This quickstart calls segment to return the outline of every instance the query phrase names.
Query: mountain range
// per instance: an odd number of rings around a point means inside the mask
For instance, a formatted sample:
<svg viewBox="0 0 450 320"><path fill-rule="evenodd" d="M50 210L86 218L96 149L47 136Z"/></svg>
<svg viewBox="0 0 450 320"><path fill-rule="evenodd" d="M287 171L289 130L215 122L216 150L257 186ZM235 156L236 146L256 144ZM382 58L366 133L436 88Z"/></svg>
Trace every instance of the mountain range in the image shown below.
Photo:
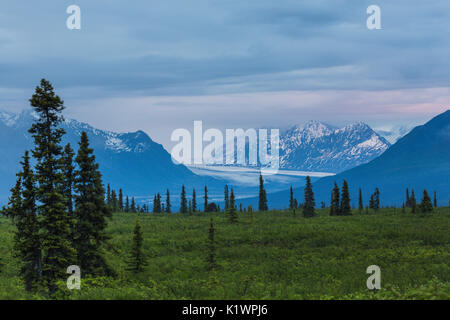
<svg viewBox="0 0 450 320"><path fill-rule="evenodd" d="M280 132L279 142L279 169L318 172L337 173L370 161L380 155L392 145L381 135L376 132L368 125L362 122L355 123L339 128L314 120L302 125L296 125ZM244 131L241 131L235 139L234 148L234 157L236 162L238 158L238 151L245 152L245 156L246 166L253 167L249 163L249 141L246 137ZM238 148L237 138L242 139L246 139L245 145L245 149ZM224 162L225 162L226 146L233 140L229 139L223 147ZM269 155L272 152L271 143L268 143L267 147ZM235 163L226 166L242 167L244 165ZM262 166L258 160L258 164L253 166L256 168ZM269 142L271 140L270 133L268 129ZM387 130L384 134L391 134Z"/></svg>
<svg viewBox="0 0 450 320"><path fill-rule="evenodd" d="M314 180L317 203L321 201L329 202L329 191L335 181L348 180L354 194L361 185L366 199L376 186L382 189L382 199L388 203L400 203L406 186L418 190L425 188L438 191L440 203L446 204L448 200L450 170L449 143L449 124L450 110L423 126L419 126L391 146L389 142L361 121L342 128L338 128L316 121L309 122L302 126L291 127L280 135L280 168L289 170L338 172L338 175ZM194 186L201 198L203 186L207 185L212 199L221 199L224 184L228 183L234 186L237 194L250 197L257 192L257 185L246 186L217 175L196 174L184 165L173 163L170 155L163 146L155 142L144 132L119 133L97 129L85 123L67 119L62 125L66 132L62 143L70 143L76 151L81 132L86 131L88 135L105 182L115 189L122 188L125 193L143 199L151 199L155 193L171 189L175 202L182 184L186 186L189 193ZM0 151L2 155L0 166L0 204L5 204L15 180L15 174L19 169L19 161L25 150L32 148L33 141L28 131L36 115L29 111L18 114L0 111ZM302 183L301 179L287 180L284 174L268 180L268 192L287 189L290 183L294 184L296 195L301 201ZM270 193L269 201L271 206L284 207L286 203L286 191ZM292 171L293 174L299 175L298 171Z"/></svg>
<svg viewBox="0 0 450 320"><path fill-rule="evenodd" d="M329 204L331 191L335 181L340 187L344 179L348 182L351 196L353 200L353 205L357 205L358 190L361 188L366 205L371 194L377 186L381 192L381 202L385 205L395 205L400 206L405 200L406 188L414 189L418 202L422 197L425 188L432 198L434 190L437 194L438 205L449 205L450 197L450 109L432 119L424 125L418 126L399 140L378 157L367 163L345 171L334 176L322 178L313 183L316 203L318 206L322 201ZM288 191L272 193L268 197L270 206L280 208L286 207L289 199ZM295 197L301 202L303 198L303 188L294 188ZM245 204L257 204L257 198L245 200Z"/></svg>
<svg viewBox="0 0 450 320"><path fill-rule="evenodd" d="M286 169L308 171L320 171L337 173L370 161L383 153L390 147L390 143L364 123L360 122L348 125L342 128L336 128L318 121L311 121L302 126L295 126L282 133L280 137L280 167Z"/></svg>
<svg viewBox="0 0 450 320"><path fill-rule="evenodd" d="M171 155L159 144L153 141L147 134L142 131L127 133L118 133L96 129L88 124L68 119L63 122L61 126L66 132L63 138L63 144L70 143L73 149L77 150L81 132L86 131L103 175L103 181L110 184L113 189L122 188L127 194L139 197L149 197L158 192L163 192L167 189L171 189L174 193L178 194L182 184L191 187L203 188L206 184L213 189L222 190L223 182L214 178L196 175L182 164L174 164L171 159ZM33 139L27 131L31 126L34 116L33 112L24 112L16 114L0 111L0 151L2 155L2 161L0 165L0 200L3 205L9 195L9 190L13 185L16 179L15 175L19 168L19 162L25 150L33 148Z"/></svg>

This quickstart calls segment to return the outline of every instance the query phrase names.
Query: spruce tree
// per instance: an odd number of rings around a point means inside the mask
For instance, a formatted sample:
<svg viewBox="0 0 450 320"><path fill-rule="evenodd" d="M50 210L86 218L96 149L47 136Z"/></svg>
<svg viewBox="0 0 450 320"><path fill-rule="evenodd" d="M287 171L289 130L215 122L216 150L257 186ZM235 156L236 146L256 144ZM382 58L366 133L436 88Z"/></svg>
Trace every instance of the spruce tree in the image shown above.
<svg viewBox="0 0 450 320"><path fill-rule="evenodd" d="M118 208L119 206L119 211L122 212L124 211L123 195L123 193L122 189L119 189L119 200L118 198L119 203Z"/></svg>
<svg viewBox="0 0 450 320"><path fill-rule="evenodd" d="M111 204L110 206L113 212L117 212L118 206L118 200L117 195L115 190L112 190L111 193Z"/></svg>
<svg viewBox="0 0 450 320"><path fill-rule="evenodd" d="M157 208L157 195L155 194L153 201L153 208L152 212L154 213L158 213L159 212Z"/></svg>
<svg viewBox="0 0 450 320"><path fill-rule="evenodd" d="M110 184L108 184L107 187L107 199L106 201L108 205L111 205L112 201L111 200L111 191Z"/></svg>
<svg viewBox="0 0 450 320"><path fill-rule="evenodd" d="M206 185L204 188L204 212L208 212L208 190Z"/></svg>
<svg viewBox="0 0 450 320"><path fill-rule="evenodd" d="M433 211L433 206L430 198L427 191L425 189L424 191L422 200L420 204L420 209L422 213L428 213Z"/></svg>
<svg viewBox="0 0 450 320"><path fill-rule="evenodd" d="M293 189L291 184L290 189L290 193L289 208L290 210L294 209L294 202Z"/></svg>
<svg viewBox="0 0 450 320"><path fill-rule="evenodd" d="M229 194L228 185L226 184L224 188L224 206L225 206L224 210L227 211L230 205L229 204Z"/></svg>
<svg viewBox="0 0 450 320"><path fill-rule="evenodd" d="M213 220L211 217L208 239L207 252L208 252L207 261L207 270L210 271L214 270L216 267L216 251L215 234L215 230Z"/></svg>
<svg viewBox="0 0 450 320"><path fill-rule="evenodd" d="M161 213L162 212L161 201L161 195L158 191L156 199L157 201L157 209L158 213Z"/></svg>
<svg viewBox="0 0 450 320"><path fill-rule="evenodd" d="M77 251L79 265L84 274L93 275L107 275L111 273L111 269L107 265L102 253L102 247L106 242L108 238L105 230L108 223L107 219L112 217L110 207L105 203L104 190L98 164L93 153L93 149L89 147L89 141L86 132L82 131L78 152L75 160L78 168L75 172L75 181L74 188L76 192L75 201L75 216L76 220L74 245Z"/></svg>
<svg viewBox="0 0 450 320"><path fill-rule="evenodd" d="M334 182L334 187L332 191L332 199L330 207L330 216L336 216L340 214L340 190L336 182Z"/></svg>
<svg viewBox="0 0 450 320"><path fill-rule="evenodd" d="M375 205L374 194L371 194L369 203L369 207L370 209L374 209L375 207Z"/></svg>
<svg viewBox="0 0 450 320"><path fill-rule="evenodd" d="M234 191L232 187L231 190L229 201L228 208L226 211L229 219L231 223L236 223L238 222L238 218L236 210L235 199Z"/></svg>
<svg viewBox="0 0 450 320"><path fill-rule="evenodd" d="M415 196L414 188L413 190L412 188L410 200L411 213L416 213L417 203Z"/></svg>
<svg viewBox="0 0 450 320"><path fill-rule="evenodd" d="M363 204L362 191L360 187L359 189L359 193L358 208L360 215L362 212L364 207Z"/></svg>
<svg viewBox="0 0 450 320"><path fill-rule="evenodd" d="M125 207L125 212L128 212L126 213L130 212L130 207L129 198L127 194L126 198Z"/></svg>
<svg viewBox="0 0 450 320"><path fill-rule="evenodd" d="M193 191L192 200L192 211L195 213L197 211L197 207L196 192L194 187Z"/></svg>
<svg viewBox="0 0 450 320"><path fill-rule="evenodd" d="M167 213L171 213L171 209L170 194L169 190L167 188L166 195L166 201L165 212Z"/></svg>
<svg viewBox="0 0 450 320"><path fill-rule="evenodd" d="M374 199L374 208L376 211L379 210L380 206L380 193L378 188L375 188Z"/></svg>
<svg viewBox="0 0 450 320"><path fill-rule="evenodd" d="M54 92L52 85L43 78L29 102L39 116L32 125L29 131L34 139L35 149L31 152L36 161L35 173L37 185L36 190L37 212L42 221L40 233L43 256L43 262L42 269L44 282L52 295L56 289L56 281L67 278L66 269L75 262L75 250L71 247L70 234L70 220L66 210L67 202L63 194L64 176L61 163L62 150L61 139L65 131L59 127L63 120L61 113L64 108L63 102Z"/></svg>
<svg viewBox="0 0 450 320"><path fill-rule="evenodd" d="M136 273L142 272L147 264L146 259L142 250L143 242L143 235L140 224L136 219L135 229L134 227L132 243L129 260L127 262L128 265L127 270Z"/></svg>
<svg viewBox="0 0 450 320"><path fill-rule="evenodd" d="M342 192L340 211L340 214L343 215L351 215L350 198L348 184L346 180L343 181Z"/></svg>
<svg viewBox="0 0 450 320"><path fill-rule="evenodd" d="M411 207L409 192L409 190L410 189L406 188L406 207Z"/></svg>
<svg viewBox="0 0 450 320"><path fill-rule="evenodd" d="M65 178L63 188L63 194L66 199L67 211L71 217L73 213L73 195L74 171L73 158L75 154L69 143L64 147L62 158L61 157L62 162L63 174Z"/></svg>
<svg viewBox="0 0 450 320"><path fill-rule="evenodd" d="M30 167L30 160L29 153L27 150L23 158L21 175L22 177L22 197L20 209L14 220L16 227L16 231L14 237L14 246L16 255L21 261L20 275L24 282L27 291L33 291L39 288L41 284L42 272L41 242L39 234L39 222L37 216L35 178L32 170Z"/></svg>
<svg viewBox="0 0 450 320"><path fill-rule="evenodd" d="M259 183L259 211L266 211L268 210L267 199L266 191L264 187L264 180L261 173L260 172Z"/></svg>
<svg viewBox="0 0 450 320"><path fill-rule="evenodd" d="M136 213L137 212L136 203L134 197L132 197L131 200L130 210L132 213Z"/></svg>
<svg viewBox="0 0 450 320"><path fill-rule="evenodd" d="M181 197L180 208L180 213L187 213L188 211L187 201L185 187L186 186L182 185Z"/></svg>
<svg viewBox="0 0 450 320"><path fill-rule="evenodd" d="M310 176L306 176L306 183L304 191L304 197L305 201L303 209L303 213L304 217L313 217L315 214L315 204L314 193L313 193L311 181Z"/></svg>
<svg viewBox="0 0 450 320"><path fill-rule="evenodd" d="M13 222L15 221L15 217L21 214L22 206L22 174L21 172L17 174L17 178L15 186L10 190L11 194L9 198L8 205L6 209L4 210L4 214L5 216L10 218Z"/></svg>

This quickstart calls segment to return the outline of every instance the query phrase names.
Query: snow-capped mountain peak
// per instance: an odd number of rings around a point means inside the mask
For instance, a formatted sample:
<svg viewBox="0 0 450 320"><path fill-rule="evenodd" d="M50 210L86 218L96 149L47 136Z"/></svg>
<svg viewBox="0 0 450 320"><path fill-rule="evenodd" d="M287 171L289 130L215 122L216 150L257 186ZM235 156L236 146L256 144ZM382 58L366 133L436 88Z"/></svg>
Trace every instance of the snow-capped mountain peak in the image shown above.
<svg viewBox="0 0 450 320"><path fill-rule="evenodd" d="M369 161L383 153L390 145L388 141L379 135L363 122L359 122L353 123L341 128L336 128L318 121L311 121L302 126L295 126L283 133L280 138L280 163L283 169L289 169L317 171L339 172Z"/></svg>

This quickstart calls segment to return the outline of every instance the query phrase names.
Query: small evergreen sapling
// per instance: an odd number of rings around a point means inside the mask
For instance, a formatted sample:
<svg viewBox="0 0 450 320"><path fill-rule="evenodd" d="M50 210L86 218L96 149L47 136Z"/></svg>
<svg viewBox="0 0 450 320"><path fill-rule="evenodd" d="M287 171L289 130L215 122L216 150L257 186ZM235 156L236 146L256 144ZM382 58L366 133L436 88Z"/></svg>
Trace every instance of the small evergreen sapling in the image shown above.
<svg viewBox="0 0 450 320"><path fill-rule="evenodd" d="M207 261L207 270L210 271L214 270L216 267L216 250L215 235L215 231L213 219L211 217L208 239L208 244L207 248L208 252Z"/></svg>
<svg viewBox="0 0 450 320"><path fill-rule="evenodd" d="M427 191L425 189L424 191L422 200L420 204L420 209L422 213L429 213L433 211L433 206L430 198Z"/></svg>
<svg viewBox="0 0 450 320"><path fill-rule="evenodd" d="M132 243L129 260L127 261L128 265L127 270L136 273L142 272L147 265L147 261L145 256L144 256L142 248L143 244L143 234L138 220L136 220L135 229L134 227Z"/></svg>

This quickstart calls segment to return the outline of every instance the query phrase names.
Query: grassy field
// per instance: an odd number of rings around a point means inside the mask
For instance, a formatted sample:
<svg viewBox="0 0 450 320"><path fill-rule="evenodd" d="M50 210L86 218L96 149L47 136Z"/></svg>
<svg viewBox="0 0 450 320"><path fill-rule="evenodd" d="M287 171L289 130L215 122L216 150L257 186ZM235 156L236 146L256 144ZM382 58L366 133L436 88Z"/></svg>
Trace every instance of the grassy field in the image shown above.
<svg viewBox="0 0 450 320"><path fill-rule="evenodd" d="M287 212L254 213L252 219L247 213L239 214L239 224L230 224L224 214L167 215L116 213L108 228L111 237L110 245L105 251L109 263L117 273L117 278L82 279L82 289L70 291L64 287L66 279L61 280L61 290L56 298L75 299L450 299L450 208L440 208L430 215L403 213L398 209L383 209L379 212L345 217L330 217L324 209L316 218L305 219L299 213L295 216ZM13 256L12 247L13 228L7 219L0 217L0 252L3 265L0 269L0 299L45 299L45 295L26 293L18 275L18 263ZM144 251L148 258L148 265L143 273L137 275L126 271L126 261L131 245L132 232L136 219L140 221L145 238ZM206 270L207 244L210 217L214 217L218 267L214 273ZM381 290L375 293L369 291L366 286L366 268L370 265L378 265L381 269Z"/></svg>

